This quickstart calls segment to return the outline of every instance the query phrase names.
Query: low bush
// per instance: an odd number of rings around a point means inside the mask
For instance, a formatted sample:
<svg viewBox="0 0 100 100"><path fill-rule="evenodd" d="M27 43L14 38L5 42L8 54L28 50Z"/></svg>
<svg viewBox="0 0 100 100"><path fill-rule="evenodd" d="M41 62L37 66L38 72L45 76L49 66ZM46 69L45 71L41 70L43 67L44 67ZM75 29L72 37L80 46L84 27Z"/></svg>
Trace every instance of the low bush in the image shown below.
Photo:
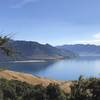
<svg viewBox="0 0 100 100"><path fill-rule="evenodd" d="M34 86L26 83L25 82L21 82L16 80L12 80L0 79L0 100L66 100L65 97L63 90L62 92L58 85L52 84L51 84L46 87L42 86L43 85L38 85Z"/></svg>
<svg viewBox="0 0 100 100"><path fill-rule="evenodd" d="M59 85L55 84L50 84L46 87L42 86L41 84L39 85L34 86L26 83L25 82L21 82L16 80L8 80L1 78L0 81L0 100L100 100L100 79L96 78L92 78L86 79L82 77L80 77L78 81L72 83L74 84L71 87L71 93L69 94L64 93L60 88Z"/></svg>

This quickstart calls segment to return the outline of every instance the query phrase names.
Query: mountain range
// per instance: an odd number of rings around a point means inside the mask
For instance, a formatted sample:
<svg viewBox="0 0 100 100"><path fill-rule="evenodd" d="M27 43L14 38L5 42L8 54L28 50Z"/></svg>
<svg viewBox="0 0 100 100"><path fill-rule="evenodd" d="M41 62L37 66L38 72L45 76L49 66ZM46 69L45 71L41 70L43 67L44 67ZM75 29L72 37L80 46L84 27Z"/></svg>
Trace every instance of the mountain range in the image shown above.
<svg viewBox="0 0 100 100"><path fill-rule="evenodd" d="M100 56L100 46L98 45L94 45L86 44L88 45L82 44L77 44L73 45L68 45L56 46L56 48L61 49L67 51L65 50L69 50L81 56Z"/></svg>
<svg viewBox="0 0 100 100"><path fill-rule="evenodd" d="M1 61L8 60L52 60L69 58L73 58L79 56L100 56L100 46L98 45L92 45L86 44L88 45L81 44L69 45L65 45L57 46L55 47L49 44L41 44L37 42L29 41L15 41L11 40L7 45L6 43L6 46L10 46L12 49L12 51L14 51L11 56L6 56L6 54L4 54L0 49L0 61L3 60Z"/></svg>
<svg viewBox="0 0 100 100"><path fill-rule="evenodd" d="M6 45L11 47L14 52L11 57L5 55L4 53L0 52L0 60L6 60L4 59L9 60L52 60L50 59L54 60L57 59L72 58L76 56L74 53L69 50L65 50L54 47L48 44L41 44L37 42L27 41L11 41L7 44Z"/></svg>

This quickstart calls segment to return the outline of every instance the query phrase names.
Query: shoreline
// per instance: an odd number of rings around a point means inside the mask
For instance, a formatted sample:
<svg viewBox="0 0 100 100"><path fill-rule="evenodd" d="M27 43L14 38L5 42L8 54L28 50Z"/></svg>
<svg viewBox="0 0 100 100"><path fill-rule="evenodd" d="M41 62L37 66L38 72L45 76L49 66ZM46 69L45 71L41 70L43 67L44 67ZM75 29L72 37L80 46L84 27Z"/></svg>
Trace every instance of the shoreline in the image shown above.
<svg viewBox="0 0 100 100"><path fill-rule="evenodd" d="M43 63L48 61L44 60L13 60L11 61L7 61L5 62L1 61L0 63L42 63L43 61Z"/></svg>
<svg viewBox="0 0 100 100"><path fill-rule="evenodd" d="M46 62L46 60L25 60L21 61L11 61L9 62L16 63L27 63L30 62L28 63L33 62Z"/></svg>

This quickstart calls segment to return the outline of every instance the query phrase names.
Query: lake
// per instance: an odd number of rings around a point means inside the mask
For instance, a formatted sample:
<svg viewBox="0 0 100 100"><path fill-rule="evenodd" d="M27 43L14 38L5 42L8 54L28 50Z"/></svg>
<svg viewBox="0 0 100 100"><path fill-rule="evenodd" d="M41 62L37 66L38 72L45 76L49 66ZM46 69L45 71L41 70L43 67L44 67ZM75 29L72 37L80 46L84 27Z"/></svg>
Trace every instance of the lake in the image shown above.
<svg viewBox="0 0 100 100"><path fill-rule="evenodd" d="M71 59L67 60L69 59L55 61L39 62L15 62L17 63L12 62L0 63L0 66L4 68L11 69L9 70L17 71L21 72L30 73L34 75L45 77L49 78L50 79L68 80L74 80L78 79L80 75L82 75L86 77L90 77L94 76L99 77L100 75L100 57L98 56L99 57L93 56L95 57L82 57L74 59Z"/></svg>

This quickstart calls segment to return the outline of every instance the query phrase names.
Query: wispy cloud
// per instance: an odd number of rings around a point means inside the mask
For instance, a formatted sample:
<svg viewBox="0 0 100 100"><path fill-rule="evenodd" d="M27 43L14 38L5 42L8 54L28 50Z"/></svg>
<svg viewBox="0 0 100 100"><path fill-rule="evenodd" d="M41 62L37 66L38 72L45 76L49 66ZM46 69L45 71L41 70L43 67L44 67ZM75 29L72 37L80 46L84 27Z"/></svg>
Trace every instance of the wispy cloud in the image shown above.
<svg viewBox="0 0 100 100"><path fill-rule="evenodd" d="M91 44L100 45L100 33L96 33L95 35L94 33L90 40L82 40L80 41L81 40L77 41L73 41L73 43L78 44Z"/></svg>
<svg viewBox="0 0 100 100"><path fill-rule="evenodd" d="M30 3L33 3L38 1L40 0L20 0L20 1L13 5L12 8L20 8Z"/></svg>
<svg viewBox="0 0 100 100"><path fill-rule="evenodd" d="M100 33L96 33L96 35L95 33L93 37L99 39L100 39Z"/></svg>
<svg viewBox="0 0 100 100"><path fill-rule="evenodd" d="M91 44L100 45L100 39L96 39L98 40L95 39L93 40L86 40L78 41L74 41L74 44Z"/></svg>

